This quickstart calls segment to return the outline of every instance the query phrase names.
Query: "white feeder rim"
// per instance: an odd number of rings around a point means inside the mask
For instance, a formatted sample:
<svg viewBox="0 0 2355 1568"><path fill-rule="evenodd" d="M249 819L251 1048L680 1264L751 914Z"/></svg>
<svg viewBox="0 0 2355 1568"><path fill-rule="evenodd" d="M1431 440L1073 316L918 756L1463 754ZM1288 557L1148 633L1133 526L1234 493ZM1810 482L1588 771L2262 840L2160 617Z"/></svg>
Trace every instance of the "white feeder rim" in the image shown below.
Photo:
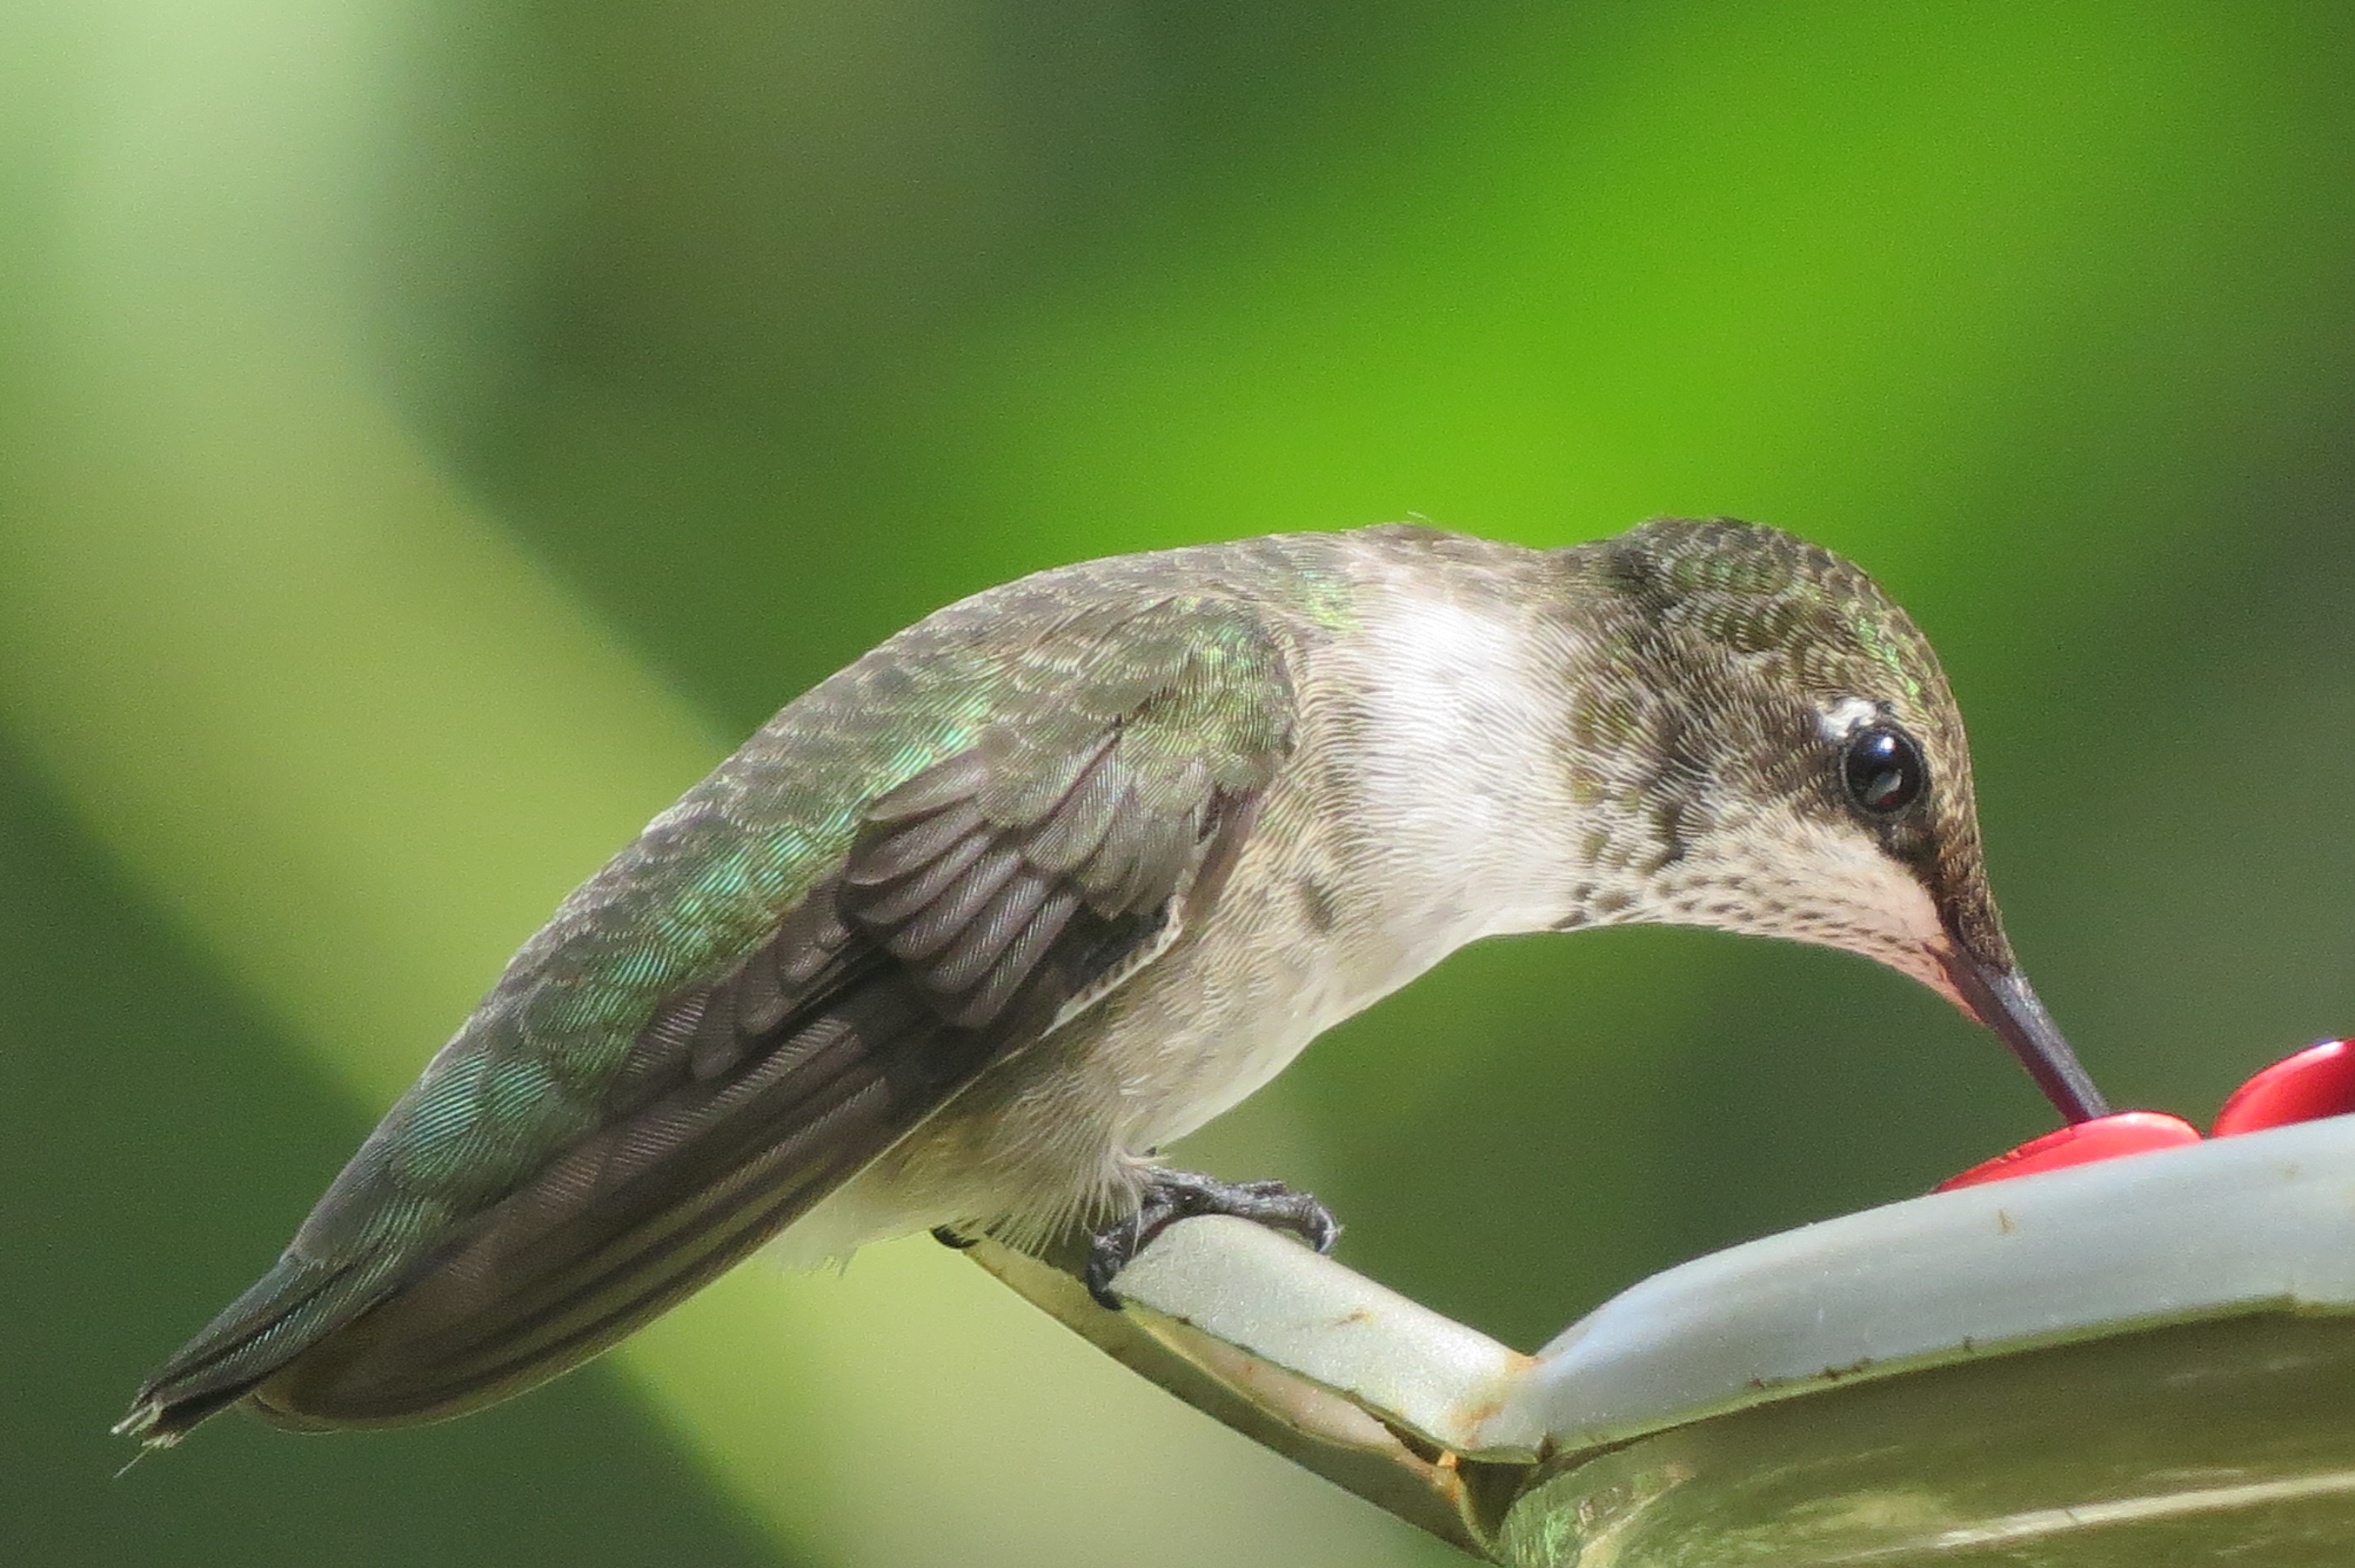
<svg viewBox="0 0 2355 1568"><path fill-rule="evenodd" d="M1617 1296L1528 1357L1255 1224L1209 1217L1173 1225L1120 1277L1116 1287L1135 1305L1338 1393L1382 1420L1465 1458L1513 1462L1593 1449L1713 1415L1855 1381L2171 1324L2266 1312L2355 1313L2355 1118L2339 1118L1905 1201L1763 1238L1666 1270Z"/></svg>

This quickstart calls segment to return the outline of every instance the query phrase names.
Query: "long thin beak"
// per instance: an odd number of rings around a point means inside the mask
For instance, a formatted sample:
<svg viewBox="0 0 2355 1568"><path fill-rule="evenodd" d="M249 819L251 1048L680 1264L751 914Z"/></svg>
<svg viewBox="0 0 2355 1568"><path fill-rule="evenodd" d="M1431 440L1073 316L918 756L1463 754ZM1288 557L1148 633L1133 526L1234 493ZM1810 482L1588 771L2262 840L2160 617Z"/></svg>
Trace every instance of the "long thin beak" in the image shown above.
<svg viewBox="0 0 2355 1568"><path fill-rule="evenodd" d="M1956 945L1940 955L1943 966L1968 1012L2002 1038L2057 1109L2073 1124L2108 1115L2108 1106L2019 969L1991 970Z"/></svg>

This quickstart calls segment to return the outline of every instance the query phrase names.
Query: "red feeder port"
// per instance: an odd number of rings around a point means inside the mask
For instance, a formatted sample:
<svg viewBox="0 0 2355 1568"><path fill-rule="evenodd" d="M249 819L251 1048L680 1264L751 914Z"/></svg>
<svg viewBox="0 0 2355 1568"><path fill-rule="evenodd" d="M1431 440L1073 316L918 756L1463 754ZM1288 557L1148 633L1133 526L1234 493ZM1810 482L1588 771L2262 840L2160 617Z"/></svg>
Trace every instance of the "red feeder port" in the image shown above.
<svg viewBox="0 0 2355 1568"><path fill-rule="evenodd" d="M2227 1099L2211 1129L2211 1136L2225 1137L2355 1112L2355 1042L2329 1039L2284 1060L2251 1077Z"/></svg>
<svg viewBox="0 0 2355 1568"><path fill-rule="evenodd" d="M1944 1192L2199 1142L2201 1135L2190 1123L2169 1114L2130 1110L2062 1128L1940 1182L1935 1191Z"/></svg>

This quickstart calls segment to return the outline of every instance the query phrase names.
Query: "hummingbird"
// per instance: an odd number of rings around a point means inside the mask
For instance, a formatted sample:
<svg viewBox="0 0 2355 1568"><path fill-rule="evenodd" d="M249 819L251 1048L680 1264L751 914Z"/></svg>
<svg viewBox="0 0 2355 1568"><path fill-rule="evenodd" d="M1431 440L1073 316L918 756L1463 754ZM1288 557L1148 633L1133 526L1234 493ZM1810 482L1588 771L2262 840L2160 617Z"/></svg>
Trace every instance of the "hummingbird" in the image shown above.
<svg viewBox="0 0 2355 1568"><path fill-rule="evenodd" d="M1915 977L1999 1035L2069 1120L2106 1107L2015 962L1985 876L1964 727L1934 653L1908 616L1857 566L1786 532L1730 520L1656 519L1607 540L1542 550L1412 524L1284 535L1092 561L1029 576L936 611L794 701L559 906L336 1177L274 1266L143 1386L117 1431L161 1446L233 1403L299 1429L440 1419L506 1398L591 1358L766 1244L810 1263L917 1229L1034 1247L1077 1230L1090 1289L1114 1309L1118 1269L1165 1225L1192 1213L1240 1213L1329 1247L1337 1224L1314 1199L1273 1182L1229 1183L1161 1166L1154 1152L1253 1093L1321 1033L1483 936L1655 921L1845 948Z"/></svg>

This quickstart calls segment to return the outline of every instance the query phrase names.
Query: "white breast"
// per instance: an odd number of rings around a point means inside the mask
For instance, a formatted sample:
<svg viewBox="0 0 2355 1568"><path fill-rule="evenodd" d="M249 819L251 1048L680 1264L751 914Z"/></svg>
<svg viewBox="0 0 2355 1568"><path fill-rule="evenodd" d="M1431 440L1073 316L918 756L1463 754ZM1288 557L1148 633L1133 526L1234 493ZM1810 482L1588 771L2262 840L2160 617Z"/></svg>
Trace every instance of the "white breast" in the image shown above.
<svg viewBox="0 0 2355 1568"><path fill-rule="evenodd" d="M1384 863L1364 869L1387 885L1401 946L1425 965L1478 936L1543 928L1561 916L1569 880L1562 847L1574 842L1576 810L1568 800L1558 747L1565 720L1557 686L1541 673L1529 623L1482 607L1418 597L1379 603L1352 654L1360 663L1364 789L1380 830L1373 845Z"/></svg>
<svg viewBox="0 0 2355 1568"><path fill-rule="evenodd" d="M1321 652L1331 662L1306 673L1296 754L1199 948L1139 990L1123 1023L1156 1044L1122 1056L1153 1062L1160 1084L1186 1083L1183 1094L1140 1096L1153 1104L1138 1136L1153 1142L1180 1136L1263 1086L1317 1034L1414 979L1462 945L1487 935L1545 928L1562 916L1571 878L1563 857L1576 824L1550 748L1560 731L1523 629L1466 605L1369 595L1361 632ZM1321 927L1302 907L1309 900L1326 906Z"/></svg>

